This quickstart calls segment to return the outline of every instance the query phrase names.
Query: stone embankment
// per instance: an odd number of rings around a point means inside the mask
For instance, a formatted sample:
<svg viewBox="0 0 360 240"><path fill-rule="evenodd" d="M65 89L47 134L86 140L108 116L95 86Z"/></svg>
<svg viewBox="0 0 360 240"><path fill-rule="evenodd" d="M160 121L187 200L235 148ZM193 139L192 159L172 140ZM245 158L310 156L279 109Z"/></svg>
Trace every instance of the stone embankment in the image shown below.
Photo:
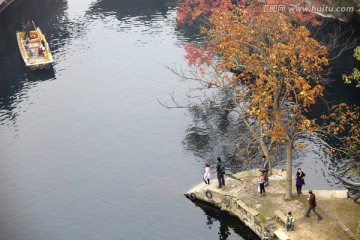
<svg viewBox="0 0 360 240"><path fill-rule="evenodd" d="M12 3L16 0L0 0L0 13Z"/></svg>
<svg viewBox="0 0 360 240"><path fill-rule="evenodd" d="M185 195L194 201L203 201L223 210L238 218L260 237L266 239L284 239L299 240L340 239L345 240L358 239L355 235L357 225L360 220L360 206L353 201L347 198L347 190L319 190L313 189L318 203L317 211L324 217L320 222L312 212L310 218L304 216L308 206L307 198L308 191L303 191L303 195L294 194L291 201L284 201L286 172L281 170L273 170L273 175L269 177L270 184L266 188L266 197L259 196L257 178L258 174L258 170L252 170L238 173L226 178L226 186L220 189L217 188L217 180L213 178L209 186L203 182L190 189ZM283 221L286 213L291 211L295 217L295 232L286 232ZM296 193L295 188L292 193Z"/></svg>

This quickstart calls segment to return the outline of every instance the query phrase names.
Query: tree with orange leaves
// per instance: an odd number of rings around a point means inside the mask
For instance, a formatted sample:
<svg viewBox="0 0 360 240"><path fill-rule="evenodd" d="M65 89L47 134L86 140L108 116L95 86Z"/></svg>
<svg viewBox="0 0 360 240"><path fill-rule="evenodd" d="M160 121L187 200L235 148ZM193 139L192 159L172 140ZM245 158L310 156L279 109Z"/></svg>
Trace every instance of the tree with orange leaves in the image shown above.
<svg viewBox="0 0 360 240"><path fill-rule="evenodd" d="M318 128L314 121L307 118L304 114L315 102L317 97L323 94L322 72L324 67L328 65L326 48L310 37L310 33L305 27L292 24L290 17L280 12L273 13L263 12L254 14L246 9L233 6L218 10L214 10L209 18L210 28L202 28L202 33L208 36L208 40L193 55L194 49L189 49L187 59L192 63L200 67L205 63L212 71L212 75L209 79L195 76L188 77L181 73L177 75L182 78L200 81L207 88L218 88L232 100L235 105L233 111L237 113L251 133L253 140L258 142L263 153L267 156L274 143L285 144L286 148L287 177L285 199L292 199L292 156L295 140L304 134L310 134ZM228 74L229 69L237 73L233 76ZM209 57L209 53L214 53L213 57ZM206 70L200 69L204 75ZM216 58L219 61L211 61Z"/></svg>
<svg viewBox="0 0 360 240"><path fill-rule="evenodd" d="M356 106L350 106L344 103L332 106L332 112L328 115L323 115L322 119L329 121L323 127L322 129L326 135L333 136L336 140L338 146L328 145L330 150L338 153L346 158L351 158L359 162L360 160L360 107Z"/></svg>
<svg viewBox="0 0 360 240"><path fill-rule="evenodd" d="M340 103L332 106L328 113L324 113L321 117L323 121L320 127L319 126L315 132L319 133L315 135L318 140L322 141L323 145L327 147L327 152L338 159L338 164L332 173L339 178L349 191L347 195L355 200L359 199L360 183L357 179L360 175L360 107L355 105L351 105L344 103ZM344 82L348 84L353 84L357 89L360 85L358 69L355 68L352 75L343 75ZM360 48L359 46L355 48L355 56L357 60L360 60Z"/></svg>
<svg viewBox="0 0 360 240"><path fill-rule="evenodd" d="M340 165L334 173L342 182L347 188L349 190L348 195L356 201L360 196L359 194L360 190L360 182L355 178L359 177L360 171L360 106L350 106L344 103L342 103L333 106L329 115L323 115L322 117L325 122L319 132L323 134L318 136L328 148L331 154L342 160Z"/></svg>

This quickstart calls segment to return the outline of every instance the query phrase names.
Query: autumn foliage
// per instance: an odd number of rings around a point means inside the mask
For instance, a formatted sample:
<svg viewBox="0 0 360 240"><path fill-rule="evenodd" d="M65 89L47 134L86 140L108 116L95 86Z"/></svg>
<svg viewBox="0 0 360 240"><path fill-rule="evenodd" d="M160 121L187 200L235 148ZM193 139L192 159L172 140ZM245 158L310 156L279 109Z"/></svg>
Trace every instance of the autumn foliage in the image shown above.
<svg viewBox="0 0 360 240"><path fill-rule="evenodd" d="M360 88L360 70L358 68L354 68L353 71L354 72L350 75L343 75L343 79L345 82L345 83L349 84L353 82L357 83L356 84L356 87ZM354 57L358 60L360 61L360 46L357 46L355 49L354 53Z"/></svg>
<svg viewBox="0 0 360 240"><path fill-rule="evenodd" d="M356 106L350 106L344 103L332 106L332 112L328 115L323 115L322 117L326 122L322 128L327 136L332 136L337 144L329 145L331 152L336 153L341 157L350 158L359 161L360 159L360 107Z"/></svg>
<svg viewBox="0 0 360 240"><path fill-rule="evenodd" d="M244 123L251 119L253 124L246 123L252 133L253 139L257 140L264 154L268 156L269 147L268 143L285 143L287 151L287 166L288 176L286 190L286 198L291 199L292 150L296 139L302 133L310 134L319 128L314 120L308 119L305 114L309 108L315 103L317 98L323 95L324 88L322 75L324 67L328 66L327 49L314 39L310 37L310 31L294 20L294 15L278 12L255 11L244 2L235 6L226 1L217 1L224 5L207 4L199 0L191 0L192 3L196 2L200 4L190 6L200 10L193 13L183 11L179 17L179 21L189 21L199 19L199 17L207 16L207 23L201 28L201 32L207 37L201 45L193 44L186 46L188 64L195 65L205 75L204 67L211 67L214 75L208 85L231 93L231 97L239 108L238 112ZM236 73L232 76L226 73L230 71ZM204 13L199 9L205 9ZM183 4L188 0L183 0ZM184 7L180 5L180 10Z"/></svg>
<svg viewBox="0 0 360 240"><path fill-rule="evenodd" d="M254 1L250 0L181 0L178 2L179 6L177 13L177 23L189 25L198 24L207 25L208 23L209 16L216 12L229 10L235 7L240 8L244 8L253 14L260 14L264 12L272 13L279 12L286 14L290 19L298 24L303 25L309 23L313 25L318 25L321 23L318 18L318 15L313 11L326 6L316 1L311 1L311 6L307 1L287 0L258 0Z"/></svg>
<svg viewBox="0 0 360 240"><path fill-rule="evenodd" d="M209 16L211 16L214 11L225 9L225 10L232 6L231 0L182 0L178 2L179 7L177 13L177 24L184 24L191 25L196 22L204 23L208 20Z"/></svg>
<svg viewBox="0 0 360 240"><path fill-rule="evenodd" d="M265 13L255 16L244 9L235 8L227 11L215 11L209 20L213 27L209 29L203 29L203 33L208 34L209 40L201 50L187 49L189 63L196 64L207 63L211 58L208 53L216 53L221 58L216 64L216 71L223 72L230 70L238 73L235 77L229 78L228 82L236 91L237 99L241 101L248 101L248 114L262 125L269 136L274 140L279 141L292 140L292 133L288 132L291 124L291 130L310 130L313 122L306 119L303 114L309 106L315 104L316 98L322 95L324 89L321 74L324 66L328 64L326 56L327 52L326 48L310 37L310 32L304 27L291 24L289 17L281 13ZM245 84L250 91L241 91L241 84ZM221 81L214 81L213 86L219 85ZM299 120L294 123L294 119ZM199 58L203 60L194 60Z"/></svg>

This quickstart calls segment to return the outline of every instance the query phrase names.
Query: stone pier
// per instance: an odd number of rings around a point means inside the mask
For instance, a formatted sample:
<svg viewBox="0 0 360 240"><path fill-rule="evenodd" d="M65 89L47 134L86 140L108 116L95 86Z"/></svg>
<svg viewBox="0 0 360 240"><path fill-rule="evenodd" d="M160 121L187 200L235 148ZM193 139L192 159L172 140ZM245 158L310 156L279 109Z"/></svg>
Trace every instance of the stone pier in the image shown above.
<svg viewBox="0 0 360 240"><path fill-rule="evenodd" d="M325 218L321 221L318 221L313 213L308 219L304 215L308 207L307 198L308 194L306 190L303 190L304 195L297 196L294 186L293 193L293 197L291 201L284 201L286 172L281 170L273 169L273 175L269 177L269 185L266 189L266 197L259 196L257 178L259 173L258 169L238 173L225 178L226 186L220 189L216 188L218 184L217 179L212 179L210 185L207 185L203 182L195 186L184 194L193 201L202 201L211 204L215 207L219 208L238 218L257 234L260 238L267 237L268 239L295 240L343 239L358 239L355 235L357 225L360 220L360 206L353 201L347 198L347 190L319 190L313 189L318 203L317 211ZM295 217L295 232L286 232L283 220L288 211L291 211Z"/></svg>

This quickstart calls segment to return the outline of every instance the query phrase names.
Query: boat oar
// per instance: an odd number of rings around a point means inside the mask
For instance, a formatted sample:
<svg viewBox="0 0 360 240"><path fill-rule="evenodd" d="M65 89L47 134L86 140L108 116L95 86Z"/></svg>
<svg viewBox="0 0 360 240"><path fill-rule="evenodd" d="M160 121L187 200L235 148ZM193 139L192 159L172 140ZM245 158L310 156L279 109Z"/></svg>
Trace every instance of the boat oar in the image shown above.
<svg viewBox="0 0 360 240"><path fill-rule="evenodd" d="M32 21L33 27L34 25L34 30L36 30L36 25L35 27L34 21Z"/></svg>

